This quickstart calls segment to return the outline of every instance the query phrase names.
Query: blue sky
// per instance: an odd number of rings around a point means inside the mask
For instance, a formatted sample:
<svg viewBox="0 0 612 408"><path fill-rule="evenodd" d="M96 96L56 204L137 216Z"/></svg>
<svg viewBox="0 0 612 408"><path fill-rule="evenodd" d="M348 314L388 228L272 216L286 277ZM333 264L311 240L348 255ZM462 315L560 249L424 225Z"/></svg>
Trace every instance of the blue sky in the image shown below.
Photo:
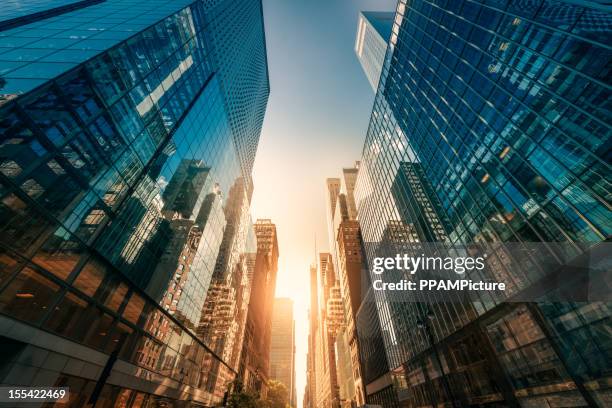
<svg viewBox="0 0 612 408"><path fill-rule="evenodd" d="M353 51L359 10L395 10L396 0L263 0L271 92L254 168L254 191L252 210L254 218L270 218L277 224L280 252L277 297L293 297L296 323L296 367L298 406L301 406L305 380L305 362L308 330L307 313L309 294L308 267L314 260L316 238L318 251L325 251L328 247L325 206L325 178L339 177L342 167L352 166L360 157L374 98L374 94Z"/></svg>

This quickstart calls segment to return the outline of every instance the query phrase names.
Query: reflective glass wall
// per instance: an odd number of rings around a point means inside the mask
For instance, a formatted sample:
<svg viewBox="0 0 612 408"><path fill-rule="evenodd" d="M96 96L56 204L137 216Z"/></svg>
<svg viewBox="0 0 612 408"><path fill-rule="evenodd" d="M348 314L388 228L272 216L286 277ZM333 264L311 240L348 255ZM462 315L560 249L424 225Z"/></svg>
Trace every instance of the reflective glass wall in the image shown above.
<svg viewBox="0 0 612 408"><path fill-rule="evenodd" d="M236 372L237 357L213 346L200 329L208 322L206 302L214 276L229 277L227 284L248 293L247 252L255 252L249 209L249 191L238 151L238 138L231 125L232 107L223 82L230 64L220 63L225 44L217 42L216 19L222 19L221 10L203 2L107 1L0 32L1 102L0 109L0 247L1 254L0 299L2 334L17 333L2 340L16 349L13 358L1 362L3 384L71 385L71 404L78 407L95 393L111 402L121 399L126 406L141 406L149 401L193 400L206 405L219 404ZM247 2L255 11L239 32L225 32L225 37L248 35L251 45L264 41L260 2ZM259 99L242 101L245 108L264 112L268 89L267 76L254 78L251 86L265 89ZM99 377L110 355L118 358L108 378ZM258 64L266 65L265 45L259 44ZM240 349L240 326L229 348ZM243 56L242 71L250 69L249 60ZM70 363L91 369L69 369ZM237 314L244 308L244 299L235 309ZM41 45L27 42L37 36ZM246 51L244 47L231 50L235 54ZM48 341L33 342L36 335ZM122 390L128 382L134 390ZM30 354L46 356L32 360ZM67 362L53 365L51 359ZM85 355L74 350L90 350Z"/></svg>
<svg viewBox="0 0 612 408"><path fill-rule="evenodd" d="M365 143L357 187L359 217L369 260L395 243L404 251L417 250L424 241L450 246L477 243L564 243L560 246L541 244L541 252L525 251L526 256L509 260L526 275L504 275L520 291L539 278L542 264L563 265L600 247L610 237L610 157L611 137L610 88L612 14L602 5L555 1L413 1L400 1ZM611 398L604 361L609 361L612 342L609 331L610 312L608 303L546 302L523 304L504 304L486 294L471 302L422 303L393 301L383 292L376 292L376 301L385 340L385 347L398 393L405 406L451 403L470 404L487 402L539 406L544 404L609 405Z"/></svg>

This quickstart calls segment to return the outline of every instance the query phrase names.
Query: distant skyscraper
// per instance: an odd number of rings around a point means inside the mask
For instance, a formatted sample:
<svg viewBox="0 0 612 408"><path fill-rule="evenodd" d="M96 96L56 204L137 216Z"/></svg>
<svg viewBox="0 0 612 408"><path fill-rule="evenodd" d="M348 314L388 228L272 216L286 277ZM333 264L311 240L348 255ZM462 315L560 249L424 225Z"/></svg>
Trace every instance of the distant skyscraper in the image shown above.
<svg viewBox="0 0 612 408"><path fill-rule="evenodd" d="M342 174L341 193L346 194L346 198L347 214L348 218L353 220L357 218L357 212L355 199L354 195L354 191L357 179L359 166L358 160L353 167L345 168L342 169Z"/></svg>
<svg viewBox="0 0 612 408"><path fill-rule="evenodd" d="M342 178L328 178L326 181L327 190L326 199L326 207L328 230L328 238L333 261L337 269L338 263L337 236L339 227L342 221L351 219L354 220L357 218L357 213L354 195L354 189L356 181L359 163L357 162L354 168L342 168Z"/></svg>
<svg viewBox="0 0 612 408"><path fill-rule="evenodd" d="M310 286L309 321L308 349L307 354L307 381L305 391L304 403L305 407L316 408L317 398L315 370L316 362L316 353L319 346L317 341L318 337L318 326L319 316L318 297L317 282L317 265L311 265L309 270Z"/></svg>
<svg viewBox="0 0 612 408"><path fill-rule="evenodd" d="M41 1L3 3L0 13L0 277L0 325L3 345L11 350L11 359L0 361L0 382L8 385L69 386L72 406L83 406L93 396L101 406L175 404L174 400L189 400L204 406L220 405L227 385L235 378L249 285L248 276L250 172L269 91L261 1L219 1L167 0ZM228 303L207 302L210 295Z"/></svg>
<svg viewBox="0 0 612 408"><path fill-rule="evenodd" d="M355 51L370 84L375 92L378 87L379 79L382 69L388 42L393 24L394 12L382 12L362 11L359 16L357 34L355 45Z"/></svg>
<svg viewBox="0 0 612 408"><path fill-rule="evenodd" d="M295 385L295 324L293 314L293 301L288 298L275 298L272 319L272 326L270 356L270 379L282 382L287 388L289 395L289 401L292 407L296 407L296 403L297 399Z"/></svg>
<svg viewBox="0 0 612 408"><path fill-rule="evenodd" d="M337 225L335 225L334 218L336 211L336 207L345 206L345 203L339 203L341 184L341 180L338 178L328 178L326 181L327 192L326 190L326 203L328 238L330 245L330 251L332 255L332 259L335 261L337 254L335 242L335 237ZM338 211L342 212L339 207Z"/></svg>
<svg viewBox="0 0 612 408"><path fill-rule="evenodd" d="M359 406L365 404L365 392L362 376L359 350L355 320L356 314L361 305L363 297L361 278L367 275L367 269L363 253L354 195L354 189L358 171L358 162L355 167L342 169L342 179L335 178L326 180L329 191L327 214L330 231L329 242L334 257L344 314L344 325L339 329L335 342L335 349L341 351L335 356L338 368L345 371L339 373L341 399L345 401L342 405L351 406L351 401ZM337 188L331 189L329 187L333 184ZM330 205L335 202L335 206Z"/></svg>
<svg viewBox="0 0 612 408"><path fill-rule="evenodd" d="M320 408L337 408L341 405L339 390L338 378L336 370L335 343L336 338L344 325L344 310L339 283L335 274L331 254L327 253L320 253L318 265L312 265L310 270L311 288L310 320L307 371L307 391L308 397L305 399L310 406Z"/></svg>
<svg viewBox="0 0 612 408"><path fill-rule="evenodd" d="M546 280L567 280L545 265L558 265L559 271L576 259L587 258L605 246L611 237L609 171L612 117L608 106L612 60L609 43L612 36L612 15L608 7L597 2L517 1L399 1L372 114L356 187L357 208L368 260L378 255L387 242L414 244L432 241L448 247L478 243L502 247L510 241L528 245L539 242L538 250L518 256L505 254L504 262L527 274L530 280L517 276L512 286L521 294L528 293L541 270L549 271ZM610 306L602 302L551 302L544 296L541 302L515 303L492 301L487 294L470 302L438 303L396 302L387 291L374 291L375 302L363 302L369 306L375 305L382 327L385 348L400 406L467 406L480 403L508 406L544 406L553 400L574 406L609 406L612 390L606 382L612 339L609 333L600 335L610 324ZM367 323L364 318L359 333L368 334ZM562 252L547 243L564 243Z"/></svg>
<svg viewBox="0 0 612 408"><path fill-rule="evenodd" d="M257 240L257 253L254 266L252 280L252 286L248 308L245 337L243 344L240 368L239 372L243 383L247 390L254 391L265 395L266 389L266 383L270 378L270 351L272 327L272 320L279 252L275 225L268 219L258 219L254 225L255 233Z"/></svg>

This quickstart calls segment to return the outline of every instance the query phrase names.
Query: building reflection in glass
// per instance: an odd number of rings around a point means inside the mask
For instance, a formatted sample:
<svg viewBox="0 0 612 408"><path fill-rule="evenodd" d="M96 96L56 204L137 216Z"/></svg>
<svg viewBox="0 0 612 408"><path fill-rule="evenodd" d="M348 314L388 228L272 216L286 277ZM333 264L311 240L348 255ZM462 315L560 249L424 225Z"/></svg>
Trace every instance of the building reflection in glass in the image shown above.
<svg viewBox="0 0 612 408"><path fill-rule="evenodd" d="M214 292L216 267L221 262L236 293L236 326L230 342L237 351L249 285L246 242L251 221L248 212L250 170L269 91L260 2L234 2L231 7L213 2L137 0L129 7L117 0L104 1L64 10L55 16L29 16L19 28L2 31L13 46L6 58L27 59L30 51L15 39L23 32L49 49L49 62L37 60L27 64L11 63L17 71L2 76L0 104L0 309L3 343L15 349L15 361L2 362L3 383L31 377L14 374L24 370L48 374L35 385L71 386L71 406L82 406L95 394L100 405L140 406L147 403L172 406L176 400L192 400L208 406L221 404L227 384L235 378L235 353L219 352L199 331L207 298ZM230 104L226 88L236 77L247 78L249 92ZM71 37L57 40L42 34L73 23L72 29L63 29ZM31 353L48 353L50 362L42 360L33 368L24 359ZM110 354L117 357L108 378L99 377ZM236 55L246 51L255 58L232 66ZM232 204L234 195L243 197L238 205ZM97 34L82 39L83 30ZM5 330L8 324L21 330ZM48 339L43 345L35 339Z"/></svg>
<svg viewBox="0 0 612 408"><path fill-rule="evenodd" d="M408 251L418 242L433 242L449 248L479 244L491 250L488 277L507 282L512 293L518 294L573 260L599 252L611 233L607 155L610 144L612 118L605 102L610 96L610 51L606 41L612 31L611 14L599 4L540 1L515 2L425 1L399 2L370 122L356 188L357 207L368 260L376 256L390 224L402 219L417 235L405 234ZM413 304L393 304L387 293L375 293L391 372L395 375L400 402L410 406L497 403L531 406L609 406L610 392L600 361L609 361L610 339L610 312L605 303L557 301L556 292L541 296L536 304L503 304L500 299L484 294L468 302L440 302L423 309L413 298ZM426 318L428 329L413 329ZM516 250L509 251L505 244L510 242ZM542 243L535 252L533 242Z"/></svg>

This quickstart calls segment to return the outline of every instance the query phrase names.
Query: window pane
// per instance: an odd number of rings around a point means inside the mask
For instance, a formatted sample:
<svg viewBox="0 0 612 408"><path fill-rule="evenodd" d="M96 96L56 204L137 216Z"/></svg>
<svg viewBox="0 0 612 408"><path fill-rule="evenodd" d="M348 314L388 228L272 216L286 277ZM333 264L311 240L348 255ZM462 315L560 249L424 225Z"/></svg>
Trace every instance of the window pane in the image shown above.
<svg viewBox="0 0 612 408"><path fill-rule="evenodd" d="M96 261L92 259L85 265L76 279L73 285L78 289L82 291L91 297L93 297L105 276L105 267L100 264Z"/></svg>
<svg viewBox="0 0 612 408"><path fill-rule="evenodd" d="M5 289L0 296L0 311L22 320L26 320L31 323L38 322L46 312L48 308L56 298L60 287L31 269L26 267Z"/></svg>
<svg viewBox="0 0 612 408"><path fill-rule="evenodd" d="M15 259L11 255L1 248L0 249L0 287L4 286L6 280L20 267L20 263Z"/></svg>
<svg viewBox="0 0 612 408"><path fill-rule="evenodd" d="M138 322L141 313L144 306L144 300L140 296L136 294L132 294L130 300L125 309L123 316L125 319L135 324Z"/></svg>
<svg viewBox="0 0 612 408"><path fill-rule="evenodd" d="M33 258L33 261L42 266L48 271L65 281L74 268L80 258L83 249L80 243L73 239L72 234L60 227L43 245Z"/></svg>
<svg viewBox="0 0 612 408"><path fill-rule="evenodd" d="M128 291L127 285L120 283L112 292L108 298L105 303L106 306L115 311L117 311L121 305Z"/></svg>
<svg viewBox="0 0 612 408"><path fill-rule="evenodd" d="M104 313L98 309L93 309L92 311L96 317L89 318L91 323L89 327L90 329L84 340L84 344L94 347L101 350L109 338L109 335L113 321L112 317Z"/></svg>
<svg viewBox="0 0 612 408"><path fill-rule="evenodd" d="M65 336L77 339L82 338L77 332L84 330L84 327L87 327L83 318L86 309L88 305L86 301L69 292L54 309L51 316L47 320L45 324L45 328L49 329Z"/></svg>

